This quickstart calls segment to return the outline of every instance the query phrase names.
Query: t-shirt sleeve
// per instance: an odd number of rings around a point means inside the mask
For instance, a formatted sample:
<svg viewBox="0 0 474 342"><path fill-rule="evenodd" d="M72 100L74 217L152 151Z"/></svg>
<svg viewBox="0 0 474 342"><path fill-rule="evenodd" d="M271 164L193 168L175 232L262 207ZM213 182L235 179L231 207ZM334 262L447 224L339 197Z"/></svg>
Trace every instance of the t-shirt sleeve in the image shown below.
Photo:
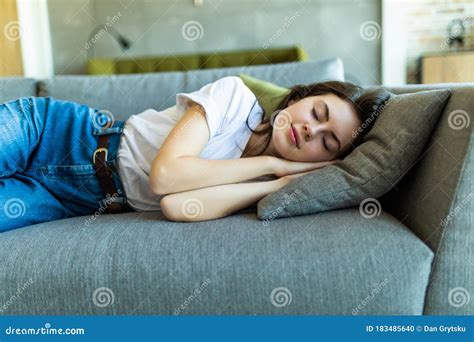
<svg viewBox="0 0 474 342"><path fill-rule="evenodd" d="M200 104L204 108L209 129L210 135L209 140L222 130L223 125L224 125L243 113L248 112L248 104L253 102L255 97L242 81L239 77L229 76L203 86L200 90L190 93L178 93L176 96L176 102L178 109L183 111L193 102Z"/></svg>

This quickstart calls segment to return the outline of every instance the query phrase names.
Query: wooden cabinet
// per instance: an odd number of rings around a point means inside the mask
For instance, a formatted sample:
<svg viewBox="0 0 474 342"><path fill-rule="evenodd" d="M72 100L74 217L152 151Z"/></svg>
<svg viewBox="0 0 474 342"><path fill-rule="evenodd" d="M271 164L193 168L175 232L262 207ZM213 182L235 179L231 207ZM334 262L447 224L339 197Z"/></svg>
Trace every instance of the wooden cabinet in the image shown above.
<svg viewBox="0 0 474 342"><path fill-rule="evenodd" d="M434 83L446 83L469 82L474 82L474 51L464 51L462 52L455 52L443 54L436 54L423 56L421 59L422 68L421 79L421 83L427 84Z"/></svg>

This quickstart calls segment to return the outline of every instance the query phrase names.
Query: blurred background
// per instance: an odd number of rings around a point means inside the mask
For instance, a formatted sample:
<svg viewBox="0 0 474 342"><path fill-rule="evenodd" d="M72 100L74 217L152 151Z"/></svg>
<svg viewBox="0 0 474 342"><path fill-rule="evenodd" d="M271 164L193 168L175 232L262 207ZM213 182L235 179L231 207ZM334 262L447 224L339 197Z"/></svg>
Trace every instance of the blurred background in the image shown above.
<svg viewBox="0 0 474 342"><path fill-rule="evenodd" d="M64 74L114 74L156 72L321 59L338 56L343 60L346 80L363 85L381 84L392 85L413 83L474 82L474 0L274 0L0 0L0 23L3 33L0 37L0 76L20 76L44 78Z"/></svg>

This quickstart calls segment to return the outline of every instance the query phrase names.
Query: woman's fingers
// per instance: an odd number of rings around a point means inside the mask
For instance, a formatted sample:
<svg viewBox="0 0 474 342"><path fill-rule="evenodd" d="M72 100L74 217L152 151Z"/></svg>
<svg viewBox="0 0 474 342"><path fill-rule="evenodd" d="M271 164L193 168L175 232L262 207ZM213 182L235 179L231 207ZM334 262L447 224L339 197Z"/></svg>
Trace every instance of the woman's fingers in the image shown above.
<svg viewBox="0 0 474 342"><path fill-rule="evenodd" d="M340 160L338 159L334 160L332 160L328 161L318 162L320 165L324 166L331 165L337 162L338 161Z"/></svg>
<svg viewBox="0 0 474 342"><path fill-rule="evenodd" d="M280 165L277 170L274 174L279 177L287 175L299 173L303 172L307 172L324 167L325 166L331 165L338 161L338 159L334 160L318 162L310 163L312 162L302 162L292 161L280 159Z"/></svg>

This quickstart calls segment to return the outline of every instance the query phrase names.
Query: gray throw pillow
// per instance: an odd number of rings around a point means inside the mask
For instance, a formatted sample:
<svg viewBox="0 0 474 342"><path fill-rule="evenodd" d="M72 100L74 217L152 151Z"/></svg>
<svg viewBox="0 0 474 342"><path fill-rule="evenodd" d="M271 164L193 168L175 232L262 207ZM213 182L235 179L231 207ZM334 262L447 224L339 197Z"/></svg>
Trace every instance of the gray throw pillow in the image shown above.
<svg viewBox="0 0 474 342"><path fill-rule="evenodd" d="M277 218L308 214L357 205L366 199L379 197L391 190L417 161L452 92L449 88L440 90L424 91L409 94L393 95L380 113L375 113L376 120L372 128L363 139L361 144L342 160L334 164L295 179L281 189L266 196L259 201L257 207L259 220L271 220Z"/></svg>

